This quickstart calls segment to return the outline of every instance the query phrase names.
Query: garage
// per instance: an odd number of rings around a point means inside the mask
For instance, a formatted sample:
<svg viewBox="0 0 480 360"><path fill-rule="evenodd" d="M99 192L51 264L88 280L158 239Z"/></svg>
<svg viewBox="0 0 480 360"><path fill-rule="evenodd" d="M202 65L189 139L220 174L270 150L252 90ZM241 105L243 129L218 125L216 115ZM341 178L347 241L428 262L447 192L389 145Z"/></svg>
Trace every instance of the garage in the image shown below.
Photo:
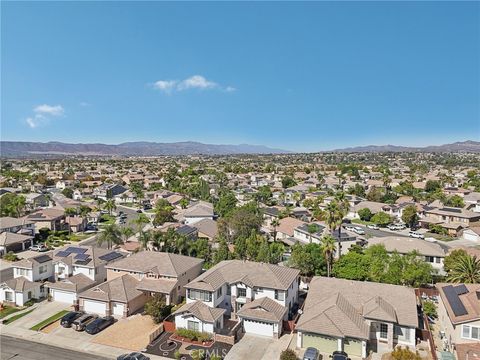
<svg viewBox="0 0 480 360"><path fill-rule="evenodd" d="M113 315L123 316L124 315L125 305L126 304L114 302L112 305L112 309Z"/></svg>
<svg viewBox="0 0 480 360"><path fill-rule="evenodd" d="M92 313L97 314L104 316L106 315L106 303L102 302L84 299L83 302L83 310L88 313Z"/></svg>
<svg viewBox="0 0 480 360"><path fill-rule="evenodd" d="M53 301L61 302L71 304L73 305L75 298L75 293L74 293L63 291L52 289L50 289L50 294L52 298Z"/></svg>
<svg viewBox="0 0 480 360"><path fill-rule="evenodd" d="M245 319L243 321L243 325L245 333L250 333L252 334L273 337L274 329L274 324L272 323L263 322Z"/></svg>
<svg viewBox="0 0 480 360"><path fill-rule="evenodd" d="M309 347L313 347L324 353L331 353L334 351L338 350L338 339L326 336L308 333L304 333L302 337L302 347L305 348Z"/></svg>
<svg viewBox="0 0 480 360"><path fill-rule="evenodd" d="M344 341L344 351L350 356L362 357L362 342L363 341L355 339L347 338Z"/></svg>

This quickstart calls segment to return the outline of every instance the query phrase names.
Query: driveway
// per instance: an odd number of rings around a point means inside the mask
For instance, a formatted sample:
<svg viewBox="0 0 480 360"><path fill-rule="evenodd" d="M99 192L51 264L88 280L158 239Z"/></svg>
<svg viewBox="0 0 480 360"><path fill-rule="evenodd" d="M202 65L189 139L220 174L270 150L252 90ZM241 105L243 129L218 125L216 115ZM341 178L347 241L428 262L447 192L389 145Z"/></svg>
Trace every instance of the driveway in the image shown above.
<svg viewBox="0 0 480 360"><path fill-rule="evenodd" d="M32 312L24 316L8 325L5 325L2 329L2 333L6 333L10 331L14 331L17 330L21 331L29 329L38 323L63 310L72 310L68 305L64 303L43 301L32 306L34 309Z"/></svg>
<svg viewBox="0 0 480 360"><path fill-rule="evenodd" d="M230 350L224 360L230 360L259 359L257 360L263 359L268 360L277 359L280 357L270 357L271 353L267 353L267 351L274 342L279 342L279 340L274 340L273 338L257 336L245 334Z"/></svg>

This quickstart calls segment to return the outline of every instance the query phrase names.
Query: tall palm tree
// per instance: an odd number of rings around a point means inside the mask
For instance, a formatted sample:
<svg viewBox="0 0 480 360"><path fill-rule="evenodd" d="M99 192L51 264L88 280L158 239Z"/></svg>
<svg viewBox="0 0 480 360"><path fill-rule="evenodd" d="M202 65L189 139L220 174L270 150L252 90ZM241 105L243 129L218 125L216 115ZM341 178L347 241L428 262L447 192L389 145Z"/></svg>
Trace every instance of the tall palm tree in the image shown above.
<svg viewBox="0 0 480 360"><path fill-rule="evenodd" d="M125 226L120 229L120 230L123 242L126 243L129 238L134 235L135 232L134 231L131 227Z"/></svg>
<svg viewBox="0 0 480 360"><path fill-rule="evenodd" d="M153 240L152 232L151 231L147 231L145 232L141 231L139 235L139 241L143 250L147 250L150 248L148 247L149 243Z"/></svg>
<svg viewBox="0 0 480 360"><path fill-rule="evenodd" d="M142 213L141 212L135 220L133 220L133 223L137 225L138 229L138 232L141 233L144 226L150 222L149 218L144 214Z"/></svg>
<svg viewBox="0 0 480 360"><path fill-rule="evenodd" d="M116 205L114 201L115 200L110 199L106 201L103 206L104 208L104 209L108 211L111 216L113 211L116 209Z"/></svg>
<svg viewBox="0 0 480 360"><path fill-rule="evenodd" d="M338 228L338 237L337 241L338 249L338 256L341 257L341 245L340 241L341 235L341 226L344 214L337 201L334 199L326 206L325 210L326 212L325 221L331 232L333 232Z"/></svg>
<svg viewBox="0 0 480 360"><path fill-rule="evenodd" d="M107 243L108 248L111 249L113 244L117 245L122 244L121 232L117 225L113 224L109 225L106 225L101 233L98 235L97 239L97 243L100 247L103 243Z"/></svg>
<svg viewBox="0 0 480 360"><path fill-rule="evenodd" d="M332 236L328 235L327 235L322 238L321 249L323 256L324 256L327 263L327 276L330 277L331 275L331 271L333 260L333 253L334 255L336 245L335 244L335 240Z"/></svg>
<svg viewBox="0 0 480 360"><path fill-rule="evenodd" d="M274 242L276 241L277 233L277 228L280 224L279 220L278 219L274 219L271 221L271 225L273 228L273 234Z"/></svg>
<svg viewBox="0 0 480 360"><path fill-rule="evenodd" d="M480 284L480 260L475 256L466 255L459 258L456 264L452 268L449 272L447 279L449 282L458 283L463 283Z"/></svg>
<svg viewBox="0 0 480 360"><path fill-rule="evenodd" d="M175 244L176 250L179 254L186 255L188 254L189 246L189 242L187 237L181 235L177 237Z"/></svg>

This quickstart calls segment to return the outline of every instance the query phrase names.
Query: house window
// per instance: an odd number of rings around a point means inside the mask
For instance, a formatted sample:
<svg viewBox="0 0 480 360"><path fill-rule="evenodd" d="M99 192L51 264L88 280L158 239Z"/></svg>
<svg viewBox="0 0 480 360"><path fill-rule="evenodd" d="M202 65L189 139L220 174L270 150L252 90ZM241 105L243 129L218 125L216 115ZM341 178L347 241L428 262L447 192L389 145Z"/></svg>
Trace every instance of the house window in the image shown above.
<svg viewBox="0 0 480 360"><path fill-rule="evenodd" d="M187 324L188 329L190 330L199 331L199 323L194 321L189 320Z"/></svg>
<svg viewBox="0 0 480 360"><path fill-rule="evenodd" d="M189 299L194 300L199 300L209 302L212 300L212 293L203 291L190 289L188 293L189 293Z"/></svg>
<svg viewBox="0 0 480 360"><path fill-rule="evenodd" d="M46 265L44 266L40 266L39 269L39 274L42 274L46 272L47 271L47 267Z"/></svg>
<svg viewBox="0 0 480 360"><path fill-rule="evenodd" d="M9 302L13 301L13 292L5 292L5 300L7 301L11 301Z"/></svg>
<svg viewBox="0 0 480 360"><path fill-rule="evenodd" d="M280 301L284 301L285 299L285 292L281 291L275 290L275 299Z"/></svg>
<svg viewBox="0 0 480 360"><path fill-rule="evenodd" d="M380 336L379 334L380 339L387 339L388 335L388 325L383 323L381 323L380 326Z"/></svg>
<svg viewBox="0 0 480 360"><path fill-rule="evenodd" d="M425 261L431 263L435 262L434 261L434 257L430 256L425 256Z"/></svg>
<svg viewBox="0 0 480 360"><path fill-rule="evenodd" d="M441 258L440 257L436 257L435 259L435 263L439 264L440 262L441 264Z"/></svg>
<svg viewBox="0 0 480 360"><path fill-rule="evenodd" d="M29 301L32 297L32 294L30 290L28 293L27 299L28 298Z"/></svg>
<svg viewBox="0 0 480 360"><path fill-rule="evenodd" d="M395 334L400 341L409 341L410 339L410 333L411 329L409 328L403 328L399 326L395 325L394 330Z"/></svg>
<svg viewBox="0 0 480 360"><path fill-rule="evenodd" d="M222 295L222 287L221 287L217 290L216 294L217 298L221 297Z"/></svg>
<svg viewBox="0 0 480 360"><path fill-rule="evenodd" d="M480 327L476 327L467 325L463 325L462 330L462 338L480 340Z"/></svg>
<svg viewBox="0 0 480 360"><path fill-rule="evenodd" d="M237 297L246 297L246 289L242 288L237 288Z"/></svg>
<svg viewBox="0 0 480 360"><path fill-rule="evenodd" d="M231 288L227 283L227 295L231 295Z"/></svg>

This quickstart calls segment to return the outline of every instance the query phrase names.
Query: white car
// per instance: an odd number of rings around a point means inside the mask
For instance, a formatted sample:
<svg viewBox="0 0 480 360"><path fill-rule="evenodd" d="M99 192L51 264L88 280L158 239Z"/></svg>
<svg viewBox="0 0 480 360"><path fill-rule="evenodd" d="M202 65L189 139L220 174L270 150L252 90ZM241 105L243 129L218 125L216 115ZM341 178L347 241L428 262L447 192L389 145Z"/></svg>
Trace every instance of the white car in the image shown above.
<svg viewBox="0 0 480 360"><path fill-rule="evenodd" d="M418 232L412 231L410 231L409 234L410 237L421 239L424 239L424 235Z"/></svg>
<svg viewBox="0 0 480 360"><path fill-rule="evenodd" d="M29 250L33 251L42 252L48 251L48 248L43 244L36 244L38 245L34 245L29 248Z"/></svg>
<svg viewBox="0 0 480 360"><path fill-rule="evenodd" d="M376 230L380 230L379 229L378 225L374 224L371 224L367 225L367 228Z"/></svg>
<svg viewBox="0 0 480 360"><path fill-rule="evenodd" d="M345 230L352 231L354 231L355 227L352 225L345 225L344 228L345 226Z"/></svg>
<svg viewBox="0 0 480 360"><path fill-rule="evenodd" d="M365 232L361 227L357 226L353 228L353 230L356 234L360 235L364 235L365 233Z"/></svg>

